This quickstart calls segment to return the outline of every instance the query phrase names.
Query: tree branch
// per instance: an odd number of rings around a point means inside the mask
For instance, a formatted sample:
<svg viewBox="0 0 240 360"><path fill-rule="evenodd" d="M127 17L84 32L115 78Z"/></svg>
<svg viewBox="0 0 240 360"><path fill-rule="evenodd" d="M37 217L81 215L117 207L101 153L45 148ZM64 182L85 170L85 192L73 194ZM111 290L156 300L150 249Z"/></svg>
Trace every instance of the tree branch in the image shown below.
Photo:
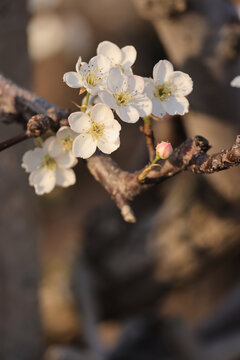
<svg viewBox="0 0 240 360"><path fill-rule="evenodd" d="M240 164L240 134L231 148L224 150L216 154L210 155L206 154L210 147L208 141L201 136L197 136L193 139L188 139L178 147L174 151L169 159L160 161L159 166L154 167L150 172L144 182L140 183L136 178L144 169L131 173L122 170L110 157L97 151L91 158L87 159L87 166L90 172L99 183L103 186L113 199L120 210L125 221L130 222L135 222L135 216L129 204L134 198L154 184L159 183L177 174L182 171L187 170L199 174L209 174L230 168ZM5 113L18 114L23 120L24 124L27 128L28 136L38 136L44 133L47 129L51 128L56 131L61 126L68 125L67 117L68 112L39 97L31 92L19 87L1 75L0 76L0 110Z"/></svg>

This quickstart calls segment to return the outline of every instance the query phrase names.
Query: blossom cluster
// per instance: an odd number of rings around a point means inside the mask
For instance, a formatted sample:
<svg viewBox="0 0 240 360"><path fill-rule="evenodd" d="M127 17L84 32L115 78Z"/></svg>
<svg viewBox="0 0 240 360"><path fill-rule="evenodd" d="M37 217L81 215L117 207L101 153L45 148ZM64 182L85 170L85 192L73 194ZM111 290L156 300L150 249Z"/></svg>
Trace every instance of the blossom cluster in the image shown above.
<svg viewBox="0 0 240 360"><path fill-rule="evenodd" d="M182 115L188 112L189 104L186 97L192 90L193 84L189 75L180 71L174 71L172 64L166 60L161 60L153 67L153 78L145 78L133 74L132 66L135 62L137 54L136 49L132 46L125 46L121 48L109 41L102 41L97 48L96 55L87 63L82 61L81 57L77 60L75 71L64 73L63 80L69 87L80 89L80 94L87 92L79 111L71 113L68 119L69 127L61 127L55 135L50 137L44 142L42 147L38 147L25 153L22 166L30 174L29 179L30 185L33 185L37 194L49 193L57 185L65 187L75 183L75 175L72 168L77 162L77 158L86 159L93 155L97 148L105 154L110 154L120 147L120 134L121 126L114 114L121 120L128 123L136 123L140 117L146 118L151 115L161 118L167 114L172 115L178 114Z"/></svg>

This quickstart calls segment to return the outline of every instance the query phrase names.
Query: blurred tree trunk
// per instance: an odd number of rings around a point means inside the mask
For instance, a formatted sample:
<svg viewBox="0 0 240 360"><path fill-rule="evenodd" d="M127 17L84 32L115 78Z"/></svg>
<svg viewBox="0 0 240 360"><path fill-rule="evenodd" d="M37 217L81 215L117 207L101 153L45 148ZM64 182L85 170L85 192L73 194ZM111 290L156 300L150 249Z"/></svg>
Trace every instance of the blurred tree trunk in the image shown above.
<svg viewBox="0 0 240 360"><path fill-rule="evenodd" d="M1 154L0 169L0 190L1 206L0 227L1 231L0 244L0 358L6 360L16 360L39 359L41 355L41 346L42 342L37 300L38 288L39 266L36 245L38 234L36 207L36 201L32 191L28 185L27 176L21 168L21 159L27 144L20 144ZM25 0L1 0L0 7L0 71L18 83L27 87L29 83L29 62L27 53L26 38L27 14ZM18 125L4 125L1 121L0 126L0 138L4 140L17 134L22 130Z"/></svg>

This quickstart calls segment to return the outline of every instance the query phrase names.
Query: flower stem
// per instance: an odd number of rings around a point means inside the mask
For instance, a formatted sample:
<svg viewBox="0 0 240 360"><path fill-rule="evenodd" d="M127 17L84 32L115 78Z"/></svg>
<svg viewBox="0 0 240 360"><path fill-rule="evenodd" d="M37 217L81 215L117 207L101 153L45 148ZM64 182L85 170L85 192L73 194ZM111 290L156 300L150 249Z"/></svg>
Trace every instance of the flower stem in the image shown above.
<svg viewBox="0 0 240 360"><path fill-rule="evenodd" d="M157 154L154 159L150 165L144 169L142 173L138 176L138 181L142 182L147 176L150 171L151 171L152 167L156 164L159 159L160 161L160 158Z"/></svg>
<svg viewBox="0 0 240 360"><path fill-rule="evenodd" d="M146 124L150 124L151 122L150 116L145 116L147 117L143 117L144 122L145 126Z"/></svg>
<svg viewBox="0 0 240 360"><path fill-rule="evenodd" d="M83 105L83 109L82 112L86 112L87 107L89 100L90 94L91 93L87 92L86 97L86 99Z"/></svg>

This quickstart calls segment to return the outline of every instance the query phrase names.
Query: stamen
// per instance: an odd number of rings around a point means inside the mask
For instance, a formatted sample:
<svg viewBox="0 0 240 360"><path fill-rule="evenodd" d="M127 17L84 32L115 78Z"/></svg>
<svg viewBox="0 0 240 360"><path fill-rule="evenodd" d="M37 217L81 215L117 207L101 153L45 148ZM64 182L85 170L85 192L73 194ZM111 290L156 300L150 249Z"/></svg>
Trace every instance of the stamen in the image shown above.
<svg viewBox="0 0 240 360"><path fill-rule="evenodd" d="M73 149L72 148L73 139L72 137L68 135L69 136L65 136L67 137L61 139L61 143L64 149L69 150Z"/></svg>
<svg viewBox="0 0 240 360"><path fill-rule="evenodd" d="M56 162L54 158L50 157L47 153L47 155L45 155L43 160L41 164L40 163L40 167L45 167L49 169L49 170L53 170L56 166Z"/></svg>
<svg viewBox="0 0 240 360"><path fill-rule="evenodd" d="M170 85L169 83L165 83L160 85L159 85L155 87L154 96L158 98L162 101L166 101L171 96L173 91L176 89L174 85Z"/></svg>
<svg viewBox="0 0 240 360"><path fill-rule="evenodd" d="M95 139L97 139L102 136L104 128L105 127L104 124L100 124L93 121L90 130L89 128L88 134L89 134Z"/></svg>

